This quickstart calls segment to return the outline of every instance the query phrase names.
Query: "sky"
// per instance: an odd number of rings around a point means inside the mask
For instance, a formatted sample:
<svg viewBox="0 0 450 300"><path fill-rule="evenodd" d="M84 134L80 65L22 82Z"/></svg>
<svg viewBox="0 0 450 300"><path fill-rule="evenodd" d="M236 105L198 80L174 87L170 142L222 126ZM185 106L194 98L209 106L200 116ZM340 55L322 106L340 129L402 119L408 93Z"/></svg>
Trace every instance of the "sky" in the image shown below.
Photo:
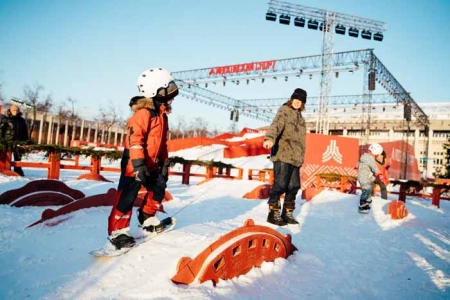
<svg viewBox="0 0 450 300"><path fill-rule="evenodd" d="M243 1L173 0L159 1L81 0L76 2L52 0L35 1L29 0L16 1L6 0L0 2L0 79L3 85L2 92L6 99L23 97L23 87L43 86L42 96L51 95L56 105L70 97L76 101L76 110L83 117L94 118L99 109L110 102L117 106L126 119L129 115L128 103L130 98L138 94L136 83L138 77L143 71L152 67L164 67L172 72L251 62L291 58L321 54L322 38L320 31L265 21L269 1L255 0ZM447 53L450 43L445 34L450 28L447 16L450 12L450 2L445 0L414 1L384 0L377 1L361 0L324 1L296 0L293 3L386 22L387 28L382 42L335 35L334 51L351 51L371 48L380 60L417 103L428 102L450 102L446 89L450 64ZM286 82L282 80L219 88L215 91L236 99L288 98L296 87L305 88L310 96L319 96L320 78L316 75L313 79L303 78ZM226 130L231 124L228 112L207 106L179 96L174 104L171 124L183 119L188 123L197 117L205 118L211 129ZM342 75L332 83L332 95L351 95L362 94L362 71L352 75ZM241 117L237 128L264 126L268 123Z"/></svg>
<svg viewBox="0 0 450 300"><path fill-rule="evenodd" d="M178 220L174 231L157 237L120 257L105 259L95 258L88 253L106 245L107 223L110 207L98 207L75 211L67 216L66 220L52 227L45 223L26 229L27 226L39 220L46 207L15 207L0 205L0 299L179 299L263 299L330 299L339 300L368 299L450 299L450 226L448 220L450 201L441 201L441 208L432 207L430 199L408 197L405 204L410 214L403 220L392 220L386 212L389 202L399 197L390 193L388 201L375 196L370 214L358 214L359 196L325 190L306 203L298 194L294 215L299 224L280 227L267 223L267 204L265 200L243 200L243 195L262 184L258 181L213 179L207 183L196 185L203 179L192 177L190 185L182 185L180 176L172 175L168 182L168 189L174 199L164 203L165 211ZM247 219L253 219L255 224L269 227L285 235L289 234L298 250L286 259L281 258L262 264L261 268L254 268L246 274L230 280L220 280L215 288L211 282L176 285L170 280L176 273L177 264L181 257L194 258L223 235L242 226ZM244 168L263 168L271 166L265 155L224 160L220 144L207 147L187 149L169 154L189 159L220 160ZM101 172L111 183L75 179L82 173L78 171L62 170L60 180L71 188L80 190L87 196L105 193L109 188L117 188L119 173ZM46 169L24 168L26 178L0 176L0 193L21 187L33 180L46 178ZM43 153L33 153L23 159L30 161L44 161ZM131 233L139 234L135 211L131 220ZM119 162L105 160L102 164L119 167ZM89 165L90 160L81 158L79 163ZM389 185L388 190L397 189Z"/></svg>

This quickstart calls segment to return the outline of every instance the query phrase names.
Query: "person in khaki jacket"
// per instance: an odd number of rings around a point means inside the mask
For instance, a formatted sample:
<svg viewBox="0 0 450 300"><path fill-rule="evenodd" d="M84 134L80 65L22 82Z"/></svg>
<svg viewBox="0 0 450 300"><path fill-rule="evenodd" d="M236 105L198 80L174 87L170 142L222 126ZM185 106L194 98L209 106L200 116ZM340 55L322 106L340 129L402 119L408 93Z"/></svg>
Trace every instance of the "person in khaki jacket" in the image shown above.
<svg viewBox="0 0 450 300"><path fill-rule="evenodd" d="M307 97L307 93L304 89L296 88L289 101L280 107L272 123L269 127L265 136L263 144L264 148L271 149L271 161L273 161L274 181L268 202L269 208L269 212L267 222L280 226L288 224L298 224L293 215L296 196L301 186L300 181L300 169L303 163L304 159L306 143L306 124L301 112L305 109L305 105ZM283 208L281 210L280 196L285 193Z"/></svg>

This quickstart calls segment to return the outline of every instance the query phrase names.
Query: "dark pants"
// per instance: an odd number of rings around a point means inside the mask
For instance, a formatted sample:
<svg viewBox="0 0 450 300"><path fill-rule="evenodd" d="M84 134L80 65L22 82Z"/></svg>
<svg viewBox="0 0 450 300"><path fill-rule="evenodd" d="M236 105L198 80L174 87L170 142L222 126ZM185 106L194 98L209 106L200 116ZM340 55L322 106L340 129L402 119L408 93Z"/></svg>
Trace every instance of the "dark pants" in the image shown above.
<svg viewBox="0 0 450 300"><path fill-rule="evenodd" d="M122 174L119 180L118 190L115 201L108 219L108 234L110 234L114 231L129 227L133 206L141 186L141 182L137 181L134 177L126 176ZM152 215L157 211L163 211L163 209L160 205L164 197L166 185L165 181L160 172L156 172L160 174L155 177L148 178L149 182L146 186L147 191L152 191L152 196L150 200L147 193L141 205L142 210L150 214L149 210L153 211Z"/></svg>
<svg viewBox="0 0 450 300"><path fill-rule="evenodd" d="M273 205L279 202L281 194L285 194L285 198L284 203L285 208L294 208L296 196L300 188L300 173L299 168L287 163L276 161L278 162L274 162L273 168L274 172L274 183L270 192L270 197L268 201L268 205Z"/></svg>
<svg viewBox="0 0 450 300"><path fill-rule="evenodd" d="M119 212L125 213L132 210L133 205L136 198L141 187L141 182L137 181L134 177L130 177L122 175L119 180L118 191L121 192L116 207ZM147 179L148 182L145 187L149 191L153 191L153 199L160 203L164 198L165 194L166 184L164 179L159 171L155 171Z"/></svg>
<svg viewBox="0 0 450 300"><path fill-rule="evenodd" d="M387 194L387 190L386 186L382 181L377 178L376 178L374 183L379 185L380 189L381 198L386 200L388 199Z"/></svg>
<svg viewBox="0 0 450 300"><path fill-rule="evenodd" d="M371 197L373 190L374 189L362 189L362 191L360 197L360 201L366 201Z"/></svg>
<svg viewBox="0 0 450 300"><path fill-rule="evenodd" d="M22 152L20 148L15 148L13 152L13 157L14 161L18 161L17 162L21 161L22 157ZM21 176L24 176L24 173L21 167L14 167L14 172Z"/></svg>

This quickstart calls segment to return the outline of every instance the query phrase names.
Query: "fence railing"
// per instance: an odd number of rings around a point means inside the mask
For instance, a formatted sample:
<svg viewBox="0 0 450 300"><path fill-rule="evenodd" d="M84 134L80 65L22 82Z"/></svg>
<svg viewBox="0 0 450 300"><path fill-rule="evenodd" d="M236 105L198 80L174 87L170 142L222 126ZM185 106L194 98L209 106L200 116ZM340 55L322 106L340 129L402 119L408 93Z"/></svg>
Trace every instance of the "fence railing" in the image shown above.
<svg viewBox="0 0 450 300"><path fill-rule="evenodd" d="M61 158L61 153L58 151L48 151L48 162L11 161L11 151L0 151L0 173L9 174L12 167L26 167L47 169L47 179L60 179L60 169L79 170L84 170L88 171L87 174L80 175L81 178L103 180L100 172L121 172L120 168L116 167L101 166L101 157L90 156L91 161L89 166L83 165L79 165L79 155L75 155L73 159L69 159L75 164L64 164L60 162L67 160ZM172 171L169 166L169 175L181 175L182 179L182 184L189 184L190 177L202 177L206 179L219 178L233 179L242 180L244 171L242 168L228 167L223 167L207 166L203 168L204 173L193 173L191 170L191 164L183 164L183 168L182 172Z"/></svg>
<svg viewBox="0 0 450 300"><path fill-rule="evenodd" d="M10 150L0 151L0 173L11 175L11 167L27 167L47 169L47 179L60 179L60 169L81 170L85 170L89 173L79 176L82 178L108 181L101 176L101 172L121 172L120 168L116 167L107 167L101 165L101 157L91 156L91 162L89 166L83 165L79 165L79 155L75 155L75 159L71 159L75 164L62 164L61 152L55 151L48 151L48 162L38 162L16 161L11 160L12 155ZM397 181L393 180L390 184L398 184L400 187L398 192L391 191L390 194L399 194L399 200L404 202L407 196L418 196L424 198L431 198L432 204L438 207L440 206L440 200L450 200L450 182L443 180L432 183L416 183L415 189L411 189L411 181ZM243 180L244 168L206 166L203 173L193 173L191 170L192 165L185 163L181 172L169 170L169 175L180 175L182 179L182 184L189 185L190 177L202 177L206 180L214 178L221 178ZM316 179L314 183L316 188L329 188L336 189L342 192L353 193L356 189L356 180L350 178L346 175L338 176L330 180L330 176L326 174L316 174ZM274 180L273 170L267 169L248 169L248 180L258 180L272 185ZM426 187L432 187L432 194L418 192Z"/></svg>

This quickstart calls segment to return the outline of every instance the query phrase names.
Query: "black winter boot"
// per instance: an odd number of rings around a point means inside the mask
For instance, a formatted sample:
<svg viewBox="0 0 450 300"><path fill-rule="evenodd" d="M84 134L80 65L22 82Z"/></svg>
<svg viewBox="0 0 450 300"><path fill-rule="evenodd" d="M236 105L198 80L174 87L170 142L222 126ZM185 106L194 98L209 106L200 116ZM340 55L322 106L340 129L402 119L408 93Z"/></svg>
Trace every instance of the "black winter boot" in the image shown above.
<svg viewBox="0 0 450 300"><path fill-rule="evenodd" d="M148 232L152 233L154 232L159 233L163 231L165 227L165 225L164 224L160 222L156 215L148 214L141 210L143 209L138 209L138 220L141 225L142 229Z"/></svg>
<svg viewBox="0 0 450 300"><path fill-rule="evenodd" d="M123 232L123 233L118 231L117 233L113 233L110 237L109 239L116 249L119 250L122 248L129 248L133 247L136 243L134 238L128 234L129 233Z"/></svg>
<svg viewBox="0 0 450 300"><path fill-rule="evenodd" d="M285 226L287 223L281 218L280 211L280 205L281 204L277 203L273 205L269 205L269 213L267 218L267 222L271 223L275 225L281 226Z"/></svg>
<svg viewBox="0 0 450 300"><path fill-rule="evenodd" d="M294 219L293 213L294 209L290 208L283 208L282 212L281 217L287 224L299 224L299 222Z"/></svg>

